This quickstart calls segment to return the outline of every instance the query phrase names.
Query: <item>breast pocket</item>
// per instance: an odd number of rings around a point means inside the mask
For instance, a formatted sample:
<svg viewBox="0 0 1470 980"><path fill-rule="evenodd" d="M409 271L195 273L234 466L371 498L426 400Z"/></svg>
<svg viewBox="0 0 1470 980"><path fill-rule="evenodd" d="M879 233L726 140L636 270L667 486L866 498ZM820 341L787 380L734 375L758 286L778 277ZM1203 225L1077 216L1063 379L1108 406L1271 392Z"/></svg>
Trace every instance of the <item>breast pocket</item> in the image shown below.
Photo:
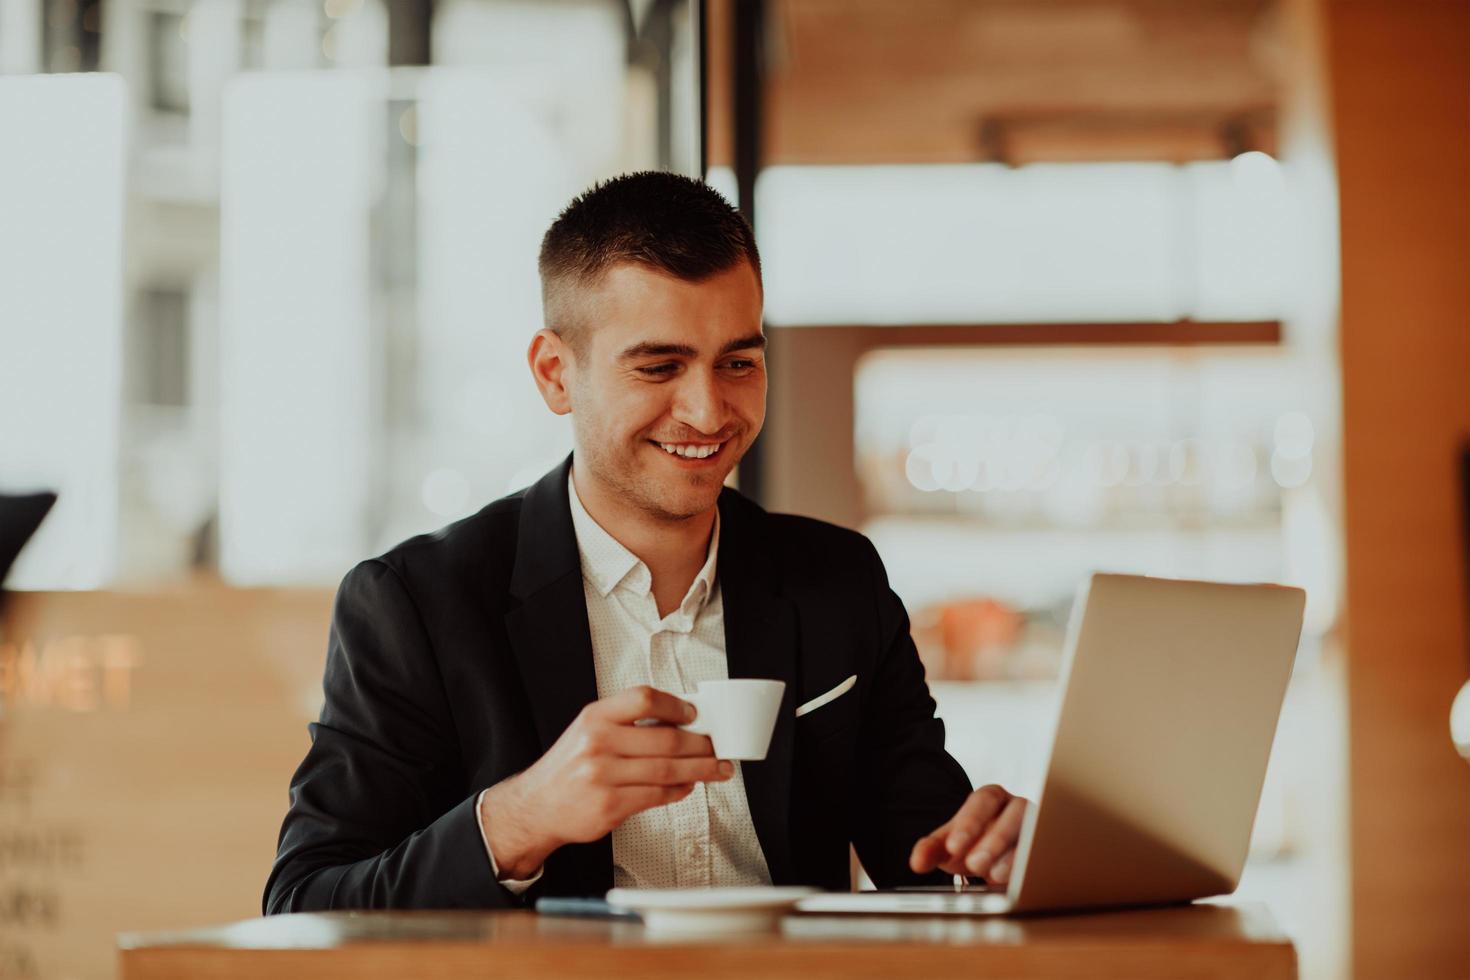
<svg viewBox="0 0 1470 980"><path fill-rule="evenodd" d="M822 742L846 732L856 732L860 714L858 693L854 676L826 689L807 700L813 706L795 720L797 739L800 744L811 745Z"/></svg>
<svg viewBox="0 0 1470 980"><path fill-rule="evenodd" d="M854 796L857 783L858 763L857 757L861 717L858 691L853 690L795 719L795 755L792 821L797 840L820 840L831 837L845 841L851 837L850 818L858 810Z"/></svg>

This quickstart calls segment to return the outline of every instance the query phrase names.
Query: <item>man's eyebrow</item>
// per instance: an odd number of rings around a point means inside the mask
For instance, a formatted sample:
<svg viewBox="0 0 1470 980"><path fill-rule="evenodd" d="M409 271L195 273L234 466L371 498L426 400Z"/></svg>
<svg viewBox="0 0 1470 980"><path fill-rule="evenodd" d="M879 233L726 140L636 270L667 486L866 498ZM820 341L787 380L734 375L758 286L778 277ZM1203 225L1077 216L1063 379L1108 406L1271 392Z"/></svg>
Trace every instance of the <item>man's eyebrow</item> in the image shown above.
<svg viewBox="0 0 1470 980"><path fill-rule="evenodd" d="M624 349L619 355L619 359L630 359L651 356L676 356L693 357L697 356L697 351L693 346L681 344L645 342L640 342Z"/></svg>
<svg viewBox="0 0 1470 980"><path fill-rule="evenodd" d="M720 352L721 356L739 350L764 349L767 342L765 336L758 333L734 340L724 345Z"/></svg>
<svg viewBox="0 0 1470 980"><path fill-rule="evenodd" d="M697 349L690 345L673 343L640 342L624 349L619 355L620 361L644 357L677 356L692 358L699 356ZM754 334L725 343L720 352L720 356L739 350L762 349L766 346L766 338L760 334Z"/></svg>

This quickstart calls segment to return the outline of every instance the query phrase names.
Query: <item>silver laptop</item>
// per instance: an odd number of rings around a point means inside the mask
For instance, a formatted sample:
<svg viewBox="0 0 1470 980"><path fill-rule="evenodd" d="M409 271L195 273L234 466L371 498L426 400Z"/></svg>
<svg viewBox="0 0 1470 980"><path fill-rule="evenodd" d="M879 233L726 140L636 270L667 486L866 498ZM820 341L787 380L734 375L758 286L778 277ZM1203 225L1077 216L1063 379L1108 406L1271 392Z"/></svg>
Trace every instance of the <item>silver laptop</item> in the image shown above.
<svg viewBox="0 0 1470 980"><path fill-rule="evenodd" d="M1060 706L1046 778L1037 805L1028 808L1008 889L976 892L892 891L825 894L804 899L797 909L817 913L1001 914L1176 903L1233 892L1243 867L1274 736L1301 631L1305 594L1299 589L1274 585L1236 585L1098 573L1085 582L1072 613L1063 668Z"/></svg>

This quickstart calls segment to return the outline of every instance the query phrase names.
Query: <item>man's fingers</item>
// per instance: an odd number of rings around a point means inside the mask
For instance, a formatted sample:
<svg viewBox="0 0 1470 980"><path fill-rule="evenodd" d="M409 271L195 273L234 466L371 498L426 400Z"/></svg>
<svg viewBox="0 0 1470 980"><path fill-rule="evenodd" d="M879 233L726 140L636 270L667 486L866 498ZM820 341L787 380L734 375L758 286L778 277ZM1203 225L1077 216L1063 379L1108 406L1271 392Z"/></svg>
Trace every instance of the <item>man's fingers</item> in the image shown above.
<svg viewBox="0 0 1470 980"><path fill-rule="evenodd" d="M910 857L911 868L919 874L937 867L954 874L979 874L970 858L981 861L987 870L1000 851L977 853L1014 800L1025 804L996 784L980 788L969 795L952 819L916 843ZM1015 825L1018 833L1018 818Z"/></svg>
<svg viewBox="0 0 1470 980"><path fill-rule="evenodd" d="M944 844L947 854L956 858L961 857L967 853L972 844L976 841L978 834L969 828L967 823L965 827L957 828L948 833L944 839Z"/></svg>
<svg viewBox="0 0 1470 980"><path fill-rule="evenodd" d="M917 841L911 853L910 866L915 873L925 873L932 870L949 857L944 842L945 829L941 828Z"/></svg>
<svg viewBox="0 0 1470 980"><path fill-rule="evenodd" d="M713 746L708 736L694 734L666 725L644 726L618 725L605 733L605 747L611 753L622 756L671 757L704 757L713 758Z"/></svg>
<svg viewBox="0 0 1470 980"><path fill-rule="evenodd" d="M627 786L618 790L621 814L618 819L619 823L634 813L675 802L687 796L693 789L693 783L669 786Z"/></svg>
<svg viewBox="0 0 1470 980"><path fill-rule="evenodd" d="M1014 864L1015 848L1013 847L995 860L991 867L990 872L986 877L988 882L998 885L1007 885Z"/></svg>
<svg viewBox="0 0 1470 980"><path fill-rule="evenodd" d="M985 832L988 826L1014 797L997 785L987 785L971 793L950 823L950 833L945 841L951 857L961 858Z"/></svg>
<svg viewBox="0 0 1470 980"><path fill-rule="evenodd" d="M910 868L917 873L925 873L937 867L954 874L981 875L1003 885L1010 872L1027 802L995 785L987 785L970 794L952 819L916 842L910 856Z"/></svg>
<svg viewBox="0 0 1470 980"><path fill-rule="evenodd" d="M686 724L694 719L695 713L693 706L671 694L646 685L641 685L623 691L594 703L590 708L603 718L616 724L625 725L644 719L653 719L673 724Z"/></svg>
<svg viewBox="0 0 1470 980"><path fill-rule="evenodd" d="M964 858L964 865L969 874L989 876L994 862L1013 848L1018 840L1027 800L1013 796L997 818L993 820L978 841Z"/></svg>
<svg viewBox="0 0 1470 980"><path fill-rule="evenodd" d="M611 761L607 767L607 778L613 785L628 786L682 786L697 782L726 780L733 775L733 763L707 758L621 758Z"/></svg>

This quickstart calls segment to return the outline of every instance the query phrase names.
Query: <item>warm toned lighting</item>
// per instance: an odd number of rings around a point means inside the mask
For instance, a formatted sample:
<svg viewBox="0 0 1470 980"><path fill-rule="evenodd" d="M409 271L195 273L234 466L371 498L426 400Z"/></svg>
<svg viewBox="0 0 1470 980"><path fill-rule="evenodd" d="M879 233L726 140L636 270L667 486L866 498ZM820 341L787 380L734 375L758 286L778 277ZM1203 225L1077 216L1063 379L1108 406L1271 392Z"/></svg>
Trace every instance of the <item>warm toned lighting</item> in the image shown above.
<svg viewBox="0 0 1470 980"><path fill-rule="evenodd" d="M1461 688L1452 705L1450 716L1451 736L1457 750L1463 758L1470 762L1470 680Z"/></svg>
<svg viewBox="0 0 1470 980"><path fill-rule="evenodd" d="M131 704L132 674L142 663L140 639L133 635L108 634L104 635L66 635L38 641L30 637L0 644L0 711L22 704L30 707L57 708L79 713L93 712L100 709L127 710Z"/></svg>

